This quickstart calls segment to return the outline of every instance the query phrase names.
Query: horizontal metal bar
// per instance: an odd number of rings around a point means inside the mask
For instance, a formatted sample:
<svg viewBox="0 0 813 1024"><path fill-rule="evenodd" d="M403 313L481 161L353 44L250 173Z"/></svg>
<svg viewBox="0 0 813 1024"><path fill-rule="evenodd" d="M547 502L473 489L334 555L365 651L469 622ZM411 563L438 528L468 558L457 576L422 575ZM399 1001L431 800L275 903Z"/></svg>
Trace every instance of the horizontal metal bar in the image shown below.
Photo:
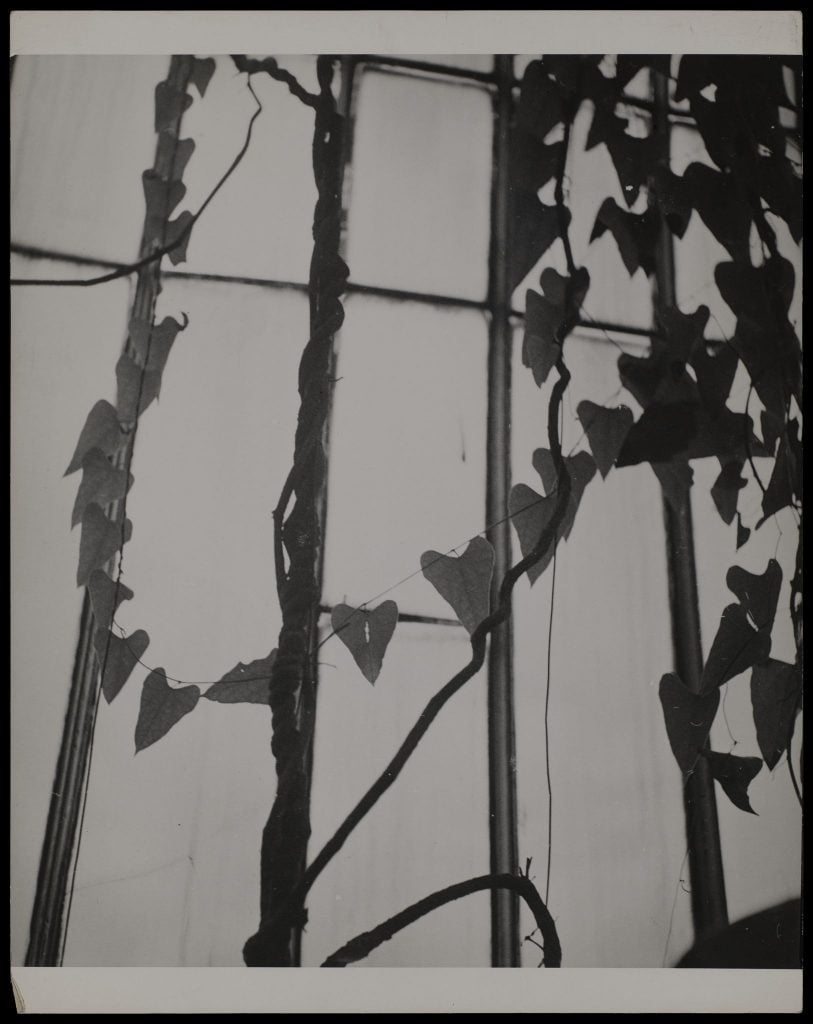
<svg viewBox="0 0 813 1024"><path fill-rule="evenodd" d="M427 72L432 74L461 79L482 84L495 84L496 78L493 72L484 72L471 69L427 61L417 60L392 56L363 54L365 55L355 55L355 60L361 63L383 67Z"/></svg>
<svg viewBox="0 0 813 1024"><path fill-rule="evenodd" d="M398 622L404 622L431 625L459 627L463 628L461 622L457 619L437 617L402 612L398 612ZM319 610L321 614L332 614L333 606L321 604Z"/></svg>

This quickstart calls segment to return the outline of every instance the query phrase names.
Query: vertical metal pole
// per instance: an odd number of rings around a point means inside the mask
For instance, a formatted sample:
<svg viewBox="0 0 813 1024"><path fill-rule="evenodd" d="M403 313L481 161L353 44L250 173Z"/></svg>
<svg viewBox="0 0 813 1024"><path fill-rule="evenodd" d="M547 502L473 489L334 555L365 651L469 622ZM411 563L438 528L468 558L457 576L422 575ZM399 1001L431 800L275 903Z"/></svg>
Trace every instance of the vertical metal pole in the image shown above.
<svg viewBox="0 0 813 1024"><path fill-rule="evenodd" d="M691 886L692 912L696 939L727 924L728 916L714 782L706 759L700 758L694 770L684 783L684 803ZM687 688L694 693L699 692L703 666L692 520L690 498L688 490L678 511L664 498L664 506L670 605L675 669ZM675 268L672 236L666 225L662 224L656 256L655 309L675 306ZM668 81L665 76L654 72L654 104L653 127L656 138L660 140L660 157L668 163L670 151L670 132L668 118Z"/></svg>
<svg viewBox="0 0 813 1024"><path fill-rule="evenodd" d="M486 515L490 528L487 535L495 551L493 601L511 561L511 536L506 514L510 477L511 377L512 333L509 318L511 296L507 267L509 215L508 167L511 108L512 59L506 55L495 57L497 87L494 99L494 120L489 269L489 321L486 492ZM490 848L490 870L494 873L516 873L518 860L517 843L516 769L511 621L510 617L491 634L488 657L489 826ZM520 966L519 929L519 909L516 894L502 890L491 890L491 960L493 966Z"/></svg>

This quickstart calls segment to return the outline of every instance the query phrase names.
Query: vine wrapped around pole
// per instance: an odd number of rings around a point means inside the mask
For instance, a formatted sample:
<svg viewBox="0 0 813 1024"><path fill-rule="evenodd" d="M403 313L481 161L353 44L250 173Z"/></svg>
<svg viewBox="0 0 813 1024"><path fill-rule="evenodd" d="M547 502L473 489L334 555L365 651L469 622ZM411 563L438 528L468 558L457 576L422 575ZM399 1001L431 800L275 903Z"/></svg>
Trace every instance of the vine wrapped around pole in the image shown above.
<svg viewBox="0 0 813 1024"><path fill-rule="evenodd" d="M349 271L340 256L343 121L331 91L332 59L320 56L317 67L320 92L314 103L313 170L318 193L313 225L314 244L310 269L310 338L302 354L299 371L300 404L293 464L274 515L276 579L283 620L276 659L271 672L272 748L276 763L277 793L262 837L261 864L260 927L243 948L247 966L293 966L293 940L305 917L302 907L291 909L286 899L300 882L305 869L310 829L307 768L313 718L303 712L313 703L315 679L315 641L319 603L317 568L321 539L320 496L325 484L326 464L322 440L329 406L333 341L345 315L340 298L346 286ZM288 904L290 910L280 916L277 909ZM293 509L285 519L287 508L293 498Z"/></svg>

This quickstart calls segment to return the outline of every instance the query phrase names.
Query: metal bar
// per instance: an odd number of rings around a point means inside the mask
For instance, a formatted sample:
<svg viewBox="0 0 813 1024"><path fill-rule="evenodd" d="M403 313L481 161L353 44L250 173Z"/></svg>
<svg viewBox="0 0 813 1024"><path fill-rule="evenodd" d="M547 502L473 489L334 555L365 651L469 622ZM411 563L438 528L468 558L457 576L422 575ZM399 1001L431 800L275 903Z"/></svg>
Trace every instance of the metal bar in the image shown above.
<svg viewBox="0 0 813 1024"><path fill-rule="evenodd" d="M691 884L692 913L696 939L728 924L728 915L714 781L707 760L699 757L697 765L684 783L684 803ZM703 666L691 505L688 490L678 511L663 497L669 589L675 669L690 692L699 693ZM656 257L655 308L663 308L675 305L675 269L672 237L666 225L662 225ZM667 81L664 76L653 72L655 104L653 127L661 147L661 157L668 162L670 150L669 125L662 112L668 100Z"/></svg>
<svg viewBox="0 0 813 1024"><path fill-rule="evenodd" d="M493 524L486 535L496 551L491 601L496 601L502 579L511 564L511 536L506 510L511 475L510 464L512 329L510 321L510 286L507 269L507 250L509 242L509 138L512 103L511 86L512 58L497 55L494 66L498 84L494 100L493 164L491 203L491 233L489 259L489 302L491 313L489 326L486 479L486 521ZM511 621L510 616L491 633L488 652L488 708L490 872L497 874L516 874L518 866L518 838L516 788L516 764ZM494 967L520 966L519 909L516 893L504 890L491 890L491 962Z"/></svg>
<svg viewBox="0 0 813 1024"><path fill-rule="evenodd" d="M494 84L496 80L495 74L491 72L485 72L432 62L392 56L363 54L354 56L358 62L383 67L426 72L430 74L466 80L473 83L488 84Z"/></svg>

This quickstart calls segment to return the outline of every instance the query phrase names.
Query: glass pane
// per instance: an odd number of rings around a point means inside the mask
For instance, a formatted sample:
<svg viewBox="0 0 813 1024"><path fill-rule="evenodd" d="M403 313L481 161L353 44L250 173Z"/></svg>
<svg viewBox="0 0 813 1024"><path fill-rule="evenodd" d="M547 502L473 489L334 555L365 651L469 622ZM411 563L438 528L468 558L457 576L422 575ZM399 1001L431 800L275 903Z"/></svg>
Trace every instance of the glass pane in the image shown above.
<svg viewBox="0 0 813 1024"><path fill-rule="evenodd" d="M550 902L569 967L661 966L665 948L670 963L691 941L689 896L679 896L671 926L670 917L681 874L685 844L680 779L665 734L657 688L661 675L672 667L672 654L661 499L657 481L649 466L611 470L605 481L597 474L585 489L572 533L557 553L550 677L546 672L552 572L550 565L531 589L525 577L515 587L514 609L520 862L533 857L531 874L544 894L547 868L548 812L544 734L545 688L550 685L549 727L552 810ZM571 335L564 351L573 380L564 407L564 451L587 447L574 411L582 398L613 405L630 399L618 392L617 350L606 342L590 342ZM514 477L543 492L540 479L530 465L533 448L547 445L545 419L549 388L540 393L520 359L518 343L514 382L515 425L537 423L536 430L514 428ZM522 962L535 967L541 953L525 942ZM523 912L523 936L534 926Z"/></svg>
<svg viewBox="0 0 813 1024"><path fill-rule="evenodd" d="M11 93L11 211L12 239L16 243L104 259L129 261L137 256L143 225L144 209L141 173L153 164L155 148L153 96L156 84L167 75L168 57L155 56L19 56L15 63Z"/></svg>
<svg viewBox="0 0 813 1024"><path fill-rule="evenodd" d="M312 164L313 111L290 94L285 84L259 73L250 80L263 108L254 126L250 146L242 162L193 229L188 248L188 259L181 269L237 276L272 278L307 282L312 245L312 220L316 196ZM247 88L247 76L238 74L229 56L218 56L215 73L202 100L197 97L184 116L183 135L195 139L196 147L183 177L188 193L179 209L197 210L242 148L256 105ZM312 77L315 58L281 58L281 63L300 77L305 88L313 88Z"/></svg>
<svg viewBox="0 0 813 1024"><path fill-rule="evenodd" d="M390 790L386 792L317 881L309 898L309 926L304 936L303 964L314 967L358 932L365 931L437 889L488 871L488 799L485 677L483 671L467 683L441 713ZM381 673L373 689L362 676L344 645L334 638L322 648L313 787L311 857L315 855L389 761L428 700L469 660L471 648L463 631L399 623L388 649ZM486 892L462 899L410 926L358 966L488 966L489 951L489 897Z"/></svg>
<svg viewBox="0 0 813 1024"><path fill-rule="evenodd" d="M354 282L483 300L487 288L491 151L491 112L488 94L482 90L369 72L361 78L357 113L349 229L349 264Z"/></svg>
<svg viewBox="0 0 813 1024"><path fill-rule="evenodd" d="M485 525L486 325L481 315L359 297L347 301L347 318L340 338L333 422L331 432L325 577L325 598L331 605L346 600L357 605L386 591L402 611L448 617L454 614L420 572L420 555L427 550L465 549L467 541Z"/></svg>
<svg viewBox="0 0 813 1024"><path fill-rule="evenodd" d="M576 264L587 268L592 278L583 308L585 317L637 327L648 327L651 323L651 284L643 270L639 268L631 278L621 259L617 244L609 231L594 241L590 241L599 208L607 197L612 197L622 208L627 209L616 172L606 146L598 145L586 152L585 146L592 119L592 109L583 105L574 123L567 166L568 204L572 217L569 230L571 244ZM565 274L566 268L562 244L558 239L514 291L513 300L515 308L524 309L526 289L538 290L540 272L550 265ZM647 134L649 120L637 109L624 106L623 115L631 118L636 134ZM554 202L554 182L550 182L540 194L546 206ZM642 212L636 204L634 212Z"/></svg>

